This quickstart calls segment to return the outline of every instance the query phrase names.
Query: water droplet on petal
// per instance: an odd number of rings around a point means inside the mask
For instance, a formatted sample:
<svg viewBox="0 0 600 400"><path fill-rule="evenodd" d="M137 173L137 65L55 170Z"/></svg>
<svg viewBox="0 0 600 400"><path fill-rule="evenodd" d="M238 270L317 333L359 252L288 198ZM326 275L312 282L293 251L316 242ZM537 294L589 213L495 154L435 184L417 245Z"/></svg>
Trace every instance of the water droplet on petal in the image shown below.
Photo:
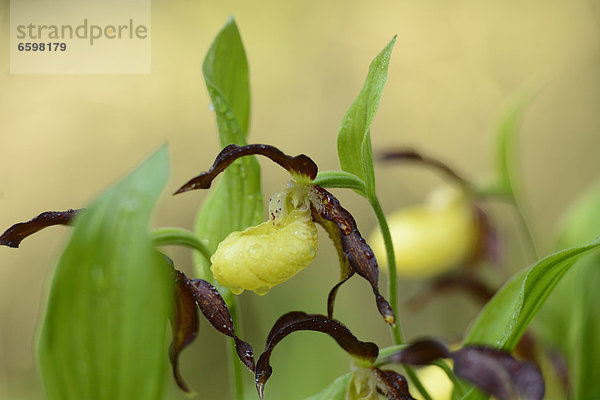
<svg viewBox="0 0 600 400"><path fill-rule="evenodd" d="M232 293L236 295L239 295L243 293L244 291L244 289L240 288L230 288Z"/></svg>
<svg viewBox="0 0 600 400"><path fill-rule="evenodd" d="M255 259L260 259L263 255L263 247L259 244L254 244L249 247L247 251L248 255L249 256Z"/></svg>
<svg viewBox="0 0 600 400"><path fill-rule="evenodd" d="M256 294L262 296L268 293L270 289L270 287L266 286L262 287L260 287L254 290Z"/></svg>

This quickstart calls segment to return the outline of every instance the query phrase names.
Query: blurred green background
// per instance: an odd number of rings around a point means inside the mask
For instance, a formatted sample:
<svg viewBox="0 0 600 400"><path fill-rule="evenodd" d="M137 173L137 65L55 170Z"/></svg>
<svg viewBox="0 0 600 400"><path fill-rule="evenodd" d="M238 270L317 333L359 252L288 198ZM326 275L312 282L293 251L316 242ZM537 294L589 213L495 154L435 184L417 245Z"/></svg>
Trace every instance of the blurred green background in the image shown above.
<svg viewBox="0 0 600 400"><path fill-rule="evenodd" d="M519 154L528 214L542 254L550 252L555 223L562 210L598 176L600 139L600 2L596 0L465 1L309 1L212 2L154 1L152 5L152 73L148 75L11 75L9 71L9 2L1 2L0 112L0 231L45 211L81 207L166 141L173 162L169 193L211 164L217 149L216 125L201 73L201 62L212 40L229 15L236 17L249 58L252 100L252 117L249 141L273 144L290 154L308 153L322 170L337 169L336 138L338 123L362 86L369 62L394 35L398 36L380 109L371 130L374 150L409 145L442 159L473 180L483 179L493 170L493 127L503 106L533 76L548 84L527 110L522 123ZM43 393L35 365L36 333L45 302L49 280L70 229L57 226L26 240L19 250L0 248L0 399L40 399ZM327 292L338 278L336 254L323 234L317 261L294 279L272 290L266 297L242 294L245 337L260 351L269 328L278 316L290 309L324 313ZM266 389L271 399L297 399L313 393L347 370L349 359L327 336L300 332L287 339L275 350L272 361L275 371ZM228 396L225 341L203 321L198 341L182 357L183 372L192 387L208 399L224 399ZM401 317L407 338L428 334L457 340L477 311L477 305L457 294L412 313L404 307ZM359 338L387 345L392 341L377 312L367 283L355 278L340 291L336 317L345 322ZM377 169L378 191L387 212L418 201L441 180L437 175L413 166L386 166ZM487 206L502 236L506 262L513 271L531 262L509 206ZM172 198L166 192L154 218L154 226L181 226L190 229L204 194L198 191ZM335 191L346 208L352 211L365 235L375 227L375 220L364 200L350 191ZM288 174L271 164L262 161L265 198L284 187ZM185 250L169 249L179 266L191 273L191 255ZM419 289L419 282L400 282L402 300ZM185 399L171 384L169 399Z"/></svg>

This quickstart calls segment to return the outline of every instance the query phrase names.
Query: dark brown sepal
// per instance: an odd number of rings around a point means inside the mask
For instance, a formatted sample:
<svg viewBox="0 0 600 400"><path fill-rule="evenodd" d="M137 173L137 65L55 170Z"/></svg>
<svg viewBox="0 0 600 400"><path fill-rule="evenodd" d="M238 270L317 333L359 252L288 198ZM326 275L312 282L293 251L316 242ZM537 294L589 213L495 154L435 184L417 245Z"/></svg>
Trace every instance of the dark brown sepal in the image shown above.
<svg viewBox="0 0 600 400"><path fill-rule="evenodd" d="M385 396L387 400L415 400L409 393L407 381L405 377L392 370L382 370L377 368L373 368L373 373L376 379L378 391Z"/></svg>
<svg viewBox="0 0 600 400"><path fill-rule="evenodd" d="M354 219L350 213L340 205L339 201L328 191L316 185L309 185L308 191L311 204L314 209L313 215L318 214L319 218L314 218L316 222L323 224L320 219L332 222L337 226L339 238L333 239L335 246L341 246L344 256L352 270L369 282L372 287L376 300L378 310L388 324L393 325L395 321L395 316L387 300L378 291L378 277L379 271L378 264L373 252L361 235ZM327 223L323 226L327 229ZM342 283L346 277L342 277ZM329 231L331 237L333 234Z"/></svg>
<svg viewBox="0 0 600 400"><path fill-rule="evenodd" d="M291 173L308 177L312 181L316 177L318 170L317 165L307 156L303 154L296 156L289 156L273 146L261 144L253 144L242 146L231 144L223 149L217 156L213 164L209 170L193 178L174 193L177 194L196 189L205 189L210 187L213 180L216 176L222 172L237 159L244 156L253 155L263 155L275 162Z"/></svg>
<svg viewBox="0 0 600 400"><path fill-rule="evenodd" d="M446 164L434 158L422 154L413 149L397 149L399 150L394 150L383 152L379 158L380 159L386 161L408 161L417 162L438 169L463 186L468 187L469 185L465 179Z"/></svg>
<svg viewBox="0 0 600 400"><path fill-rule="evenodd" d="M353 356L373 363L377 357L379 350L376 344L369 342L363 342L359 340L352 334L348 328L338 321L330 319L323 315L315 314L307 314L303 312L291 312L285 314L276 321L268 336L266 344L265 350L260 356L256 364L255 379L257 390L262 400L264 393L264 387L272 372L272 368L270 364L271 353L276 345L287 336L293 332L305 330L316 331L328 334L347 352Z"/></svg>
<svg viewBox="0 0 600 400"><path fill-rule="evenodd" d="M532 362L522 362L515 359L510 353L487 346L468 345L454 352L449 352L442 343L432 340L423 340L415 343L390 356L386 361L412 365L422 365L429 364L438 359L445 358L451 358L454 363L454 371L455 375L475 385L488 394L502 400L520 399L525 400L540 400L544 398L545 388L543 377L538 367Z"/></svg>
<svg viewBox="0 0 600 400"><path fill-rule="evenodd" d="M191 282L182 272L175 270L175 309L171 321L173 336L173 341L170 347L169 352L170 359L175 380L180 389L187 393L191 392L180 374L178 363L179 356L182 350L195 340L197 336L199 327L199 320L198 311Z"/></svg>
<svg viewBox="0 0 600 400"><path fill-rule="evenodd" d="M434 361L441 358L450 358L450 353L446 346L440 342L429 339L425 339L413 343L398 352L397 352L390 356L389 361L403 364L416 365L418 366L431 364Z"/></svg>
<svg viewBox="0 0 600 400"><path fill-rule="evenodd" d="M252 346L242 340L236 335L233 320L229 312L228 307L218 291L213 285L206 281L201 279L195 279L191 281L194 289L194 295L197 303L201 311L208 321L220 332L234 339L237 353L241 362L254 372L255 368Z"/></svg>
<svg viewBox="0 0 600 400"><path fill-rule="evenodd" d="M10 247L17 248L20 244L22 240L44 228L55 225L69 225L77 214L82 210L80 209L75 210L70 209L66 211L51 211L42 213L28 222L18 223L12 226L0 236L0 245L4 245Z"/></svg>
<svg viewBox="0 0 600 400"><path fill-rule="evenodd" d="M334 309L335 301L339 288L354 275L354 271L345 255L341 242L341 236L338 227L334 222L323 219L323 218L317 209L311 204L311 214L314 222L318 223L327 231L328 235L332 241L337 252L340 265L340 280L329 292L327 303L328 316L331 320L335 317L333 315Z"/></svg>
<svg viewBox="0 0 600 400"><path fill-rule="evenodd" d="M456 375L477 386L485 392L501 400L521 399L526 400L542 400L545 392L545 384L540 370L534 363L518 361L508 353L503 351L484 346L467 346L451 354L454 361L454 370Z"/></svg>
<svg viewBox="0 0 600 400"><path fill-rule="evenodd" d="M476 219L477 233L477 238L470 264L475 266L479 260L489 260L493 266L500 266L502 259L501 249L502 245L501 240L489 216L481 207L475 205L473 207Z"/></svg>
<svg viewBox="0 0 600 400"><path fill-rule="evenodd" d="M354 270L349 270L347 275L342 277L341 281L338 282L330 291L328 295L327 306L328 318L333 319L335 301L339 288L354 275Z"/></svg>

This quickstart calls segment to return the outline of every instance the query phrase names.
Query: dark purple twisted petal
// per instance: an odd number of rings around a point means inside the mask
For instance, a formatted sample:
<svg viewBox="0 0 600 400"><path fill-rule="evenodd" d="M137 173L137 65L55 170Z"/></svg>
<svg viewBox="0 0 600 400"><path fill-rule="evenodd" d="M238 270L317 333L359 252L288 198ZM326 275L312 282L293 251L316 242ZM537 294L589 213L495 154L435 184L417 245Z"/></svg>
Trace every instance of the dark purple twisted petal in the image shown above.
<svg viewBox="0 0 600 400"><path fill-rule="evenodd" d="M405 377L392 370L382 370L377 368L373 368L373 373L376 379L378 391L385 395L387 400L415 400L409 393L407 381Z"/></svg>
<svg viewBox="0 0 600 400"><path fill-rule="evenodd" d="M206 281L201 279L191 280L194 293L195 299L201 311L208 321L220 332L234 339L237 353L239 358L250 370L254 372L255 368L253 353L252 347L236 335L233 320L229 312L228 307L218 291L213 285Z"/></svg>
<svg viewBox="0 0 600 400"><path fill-rule="evenodd" d="M385 362L394 362L412 365L423 365L430 364L438 359L447 358L453 359L455 375L475 385L488 394L502 400L522 399L527 400L542 400L545 392L545 384L539 368L532 362L516 360L510 353L487 346L468 345L454 352L450 352L443 343L433 340L423 340L414 343L388 357Z"/></svg>
<svg viewBox="0 0 600 400"><path fill-rule="evenodd" d="M179 369L179 356L182 350L194 341L197 336L199 328L199 319L198 312L194 295L194 290L191 286L191 282L182 272L175 270L175 311L171 319L171 323L173 335L173 340L169 350L169 354L173 373L175 380L180 389L187 393L191 392L181 376Z"/></svg>
<svg viewBox="0 0 600 400"><path fill-rule="evenodd" d="M368 281L371 286L376 299L378 310L388 324L393 325L395 321L395 316L390 305L380 293L378 289L378 277L379 271L378 264L373 252L361 235L351 214L341 206L339 201L328 191L316 185L309 185L309 198L313 209L313 214L315 221L323 225L328 231L332 237L334 245L341 247L343 254L343 259L347 260L348 264L353 271ZM330 224L323 223L322 219L334 223L337 227L337 233L331 231ZM341 283L334 287L335 292L348 276L343 274ZM335 298L335 294L329 298ZM342 265L343 270L346 265Z"/></svg>
<svg viewBox="0 0 600 400"><path fill-rule="evenodd" d="M512 357L509 353L499 350L484 346L466 346L452 354L455 374L477 386L485 392L501 400L521 399L526 400L542 400L545 392L545 384L540 369L532 362L521 362Z"/></svg>
<svg viewBox="0 0 600 400"><path fill-rule="evenodd" d="M257 390L262 400L264 393L264 387L272 372L270 361L271 354L275 346L288 335L297 331L307 330L325 333L332 337L343 349L354 357L374 362L377 357L379 350L375 344L370 342L363 342L359 340L352 334L348 328L338 321L330 319L323 315L315 314L308 314L296 311L285 314L276 321L268 336L266 344L265 350L260 356L256 364L255 379Z"/></svg>
<svg viewBox="0 0 600 400"><path fill-rule="evenodd" d="M174 269L175 297L175 311L171 319L173 334L173 341L170 348L170 359L172 364L174 377L179 387L186 393L190 392L180 373L178 363L179 356L183 349L193 342L197 337L199 326L198 307L209 322L220 332L234 339L238 357L252 372L255 367L252 346L237 337L232 318L225 302L215 287L207 281L197 279L191 280L182 272Z"/></svg>
<svg viewBox="0 0 600 400"><path fill-rule="evenodd" d="M273 146L261 144L253 144L242 146L231 144L223 149L217 156L213 164L209 170L193 178L175 192L177 194L192 190L209 188L215 177L222 172L237 159L244 156L253 155L263 155L275 162L291 173L308 177L312 180L316 177L318 170L317 165L307 156L303 154L296 156L289 156Z"/></svg>
<svg viewBox="0 0 600 400"><path fill-rule="evenodd" d="M449 358L451 355L449 351L444 344L438 341L429 339L425 339L413 343L393 354L389 358L389 362L393 362L418 366L431 364L434 361L441 358Z"/></svg>
<svg viewBox="0 0 600 400"><path fill-rule="evenodd" d="M70 209L66 211L51 211L42 213L36 217L29 221L13 225L0 236L0 245L4 245L10 247L17 248L20 244L22 240L44 228L55 225L69 225L77 214L83 210L79 209L76 210Z"/></svg>
<svg viewBox="0 0 600 400"><path fill-rule="evenodd" d="M400 149L383 152L379 158L385 161L409 161L418 162L435 168L440 170L463 186L469 186L468 182L459 174L447 165L439 160L422 154L413 149Z"/></svg>

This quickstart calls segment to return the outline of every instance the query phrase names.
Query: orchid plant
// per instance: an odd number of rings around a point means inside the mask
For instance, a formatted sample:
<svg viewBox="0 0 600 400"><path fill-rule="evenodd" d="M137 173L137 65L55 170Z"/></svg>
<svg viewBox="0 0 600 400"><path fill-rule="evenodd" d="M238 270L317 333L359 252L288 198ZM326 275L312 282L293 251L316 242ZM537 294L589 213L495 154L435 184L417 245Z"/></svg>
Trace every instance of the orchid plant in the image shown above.
<svg viewBox="0 0 600 400"><path fill-rule="evenodd" d="M453 384L452 399L543 399L545 391L544 379L534 357L523 357L523 339L533 337L527 327L559 281L582 255L600 246L599 240L588 243L590 228L580 228L568 241L570 247L540 259L511 278L502 288L493 291L478 279L472 268L458 268L498 254L492 220L484 213L483 201L500 198L515 204L519 216L515 173L510 164L514 136L527 96L520 97L508 112L499 131L499 168L494 183L486 187L473 184L442 162L412 150L403 149L382 154L381 161L416 162L443 172L455 189L435 193L426 207L404 210L388 221L377 198L370 130L387 77L387 70L395 38L373 59L363 88L343 119L338 134L339 171L320 171L308 154L293 155L266 144L247 144L249 101L247 60L236 24L231 18L218 34L205 59L203 71L216 115L221 147L212 164L174 193L213 188L199 211L195 232L177 228L162 228L148 232L147 227L154 204L167 182L169 165L166 148L161 148L124 180L113 187L86 208L56 212L46 212L29 221L12 226L0 238L0 244L15 248L28 236L51 225L71 225L75 228L56 270L40 337L39 360L48 399L163 399L164 373L169 358L174 379L182 391L201 390L202 382L187 383L178 365L181 352L197 338L200 312L217 331L231 338L232 387L235 399L244 399L244 367L252 371L259 399L268 398L266 384L272 374L271 355L278 343L294 332L308 330L327 334L354 359L350 371L311 399L432 399L415 368L432 364L443 370ZM247 290L266 297L271 288L286 281L313 262L318 246L318 224L330 237L339 257L340 278L323 301L324 314L290 310L277 320L266 337L265 348L258 356L239 328L242 317L236 296ZM486 303L457 349L436 338L405 342L398 311L397 276L428 276L435 293L447 288L465 289ZM334 318L335 297L341 286L355 275L365 279L374 295L376 309L390 329L394 345L386 348L358 339L347 325ZM359 229L359 223L327 188L351 188L366 199L377 217L379 229L367 243ZM263 204L257 155L266 157L290 172L290 181L269 198L268 219L263 221ZM191 247L196 261L195 277L189 277L158 249L165 244ZM574 381L568 389L574 398L583 399L599 387L574 372ZM576 322L580 332L592 332L597 323L586 317ZM389 278L386 292L379 288L379 266L385 266ZM170 350L165 352L166 320L171 322ZM548 317L541 324L547 334L557 328ZM581 357L566 353L569 363L577 363ZM558 296L568 296L569 289L561 286ZM571 315L563 312L561 322L570 321Z"/></svg>

